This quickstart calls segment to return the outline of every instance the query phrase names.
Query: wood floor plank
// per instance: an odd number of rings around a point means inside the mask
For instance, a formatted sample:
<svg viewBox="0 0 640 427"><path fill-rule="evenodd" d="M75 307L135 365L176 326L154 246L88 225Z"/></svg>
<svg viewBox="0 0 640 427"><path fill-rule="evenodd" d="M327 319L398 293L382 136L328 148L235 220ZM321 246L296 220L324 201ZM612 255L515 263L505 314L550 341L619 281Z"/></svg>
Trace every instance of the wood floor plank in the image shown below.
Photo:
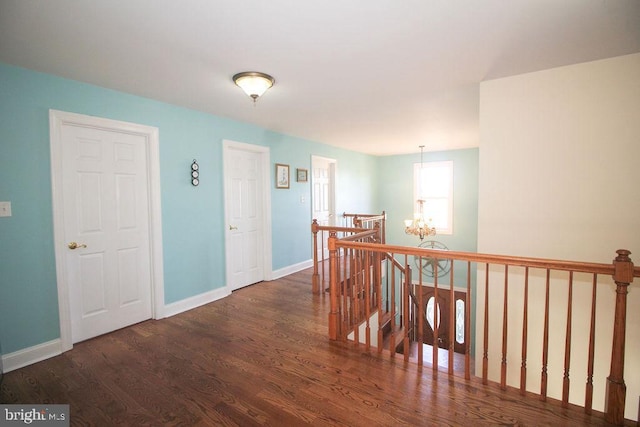
<svg viewBox="0 0 640 427"><path fill-rule="evenodd" d="M95 426L123 425L228 426L339 426L526 425L539 426L606 425L601 416L588 417L582 411L539 400L533 396L523 398L516 390L504 391L494 386L484 386L478 381L453 380L443 373L434 378L430 367L421 368L400 356L392 357L349 344L329 342L327 331L329 298L311 293L311 273L309 269L278 280L257 284L234 292L224 299L163 320L145 322L75 345L73 350L56 357L6 374L0 392L2 403L70 403L72 425Z"/></svg>

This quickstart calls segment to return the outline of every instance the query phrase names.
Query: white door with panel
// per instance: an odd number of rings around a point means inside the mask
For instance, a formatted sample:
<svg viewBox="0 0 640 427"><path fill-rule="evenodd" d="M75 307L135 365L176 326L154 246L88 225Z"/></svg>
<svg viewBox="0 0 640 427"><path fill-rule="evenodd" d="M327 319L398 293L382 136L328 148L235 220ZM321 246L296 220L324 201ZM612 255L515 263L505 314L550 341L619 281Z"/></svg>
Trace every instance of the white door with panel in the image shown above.
<svg viewBox="0 0 640 427"><path fill-rule="evenodd" d="M317 219L320 225L335 225L335 218L334 181L336 160L316 156L312 156L312 185L313 219Z"/></svg>
<svg viewBox="0 0 640 427"><path fill-rule="evenodd" d="M245 286L265 280L264 259L265 232L264 227L264 176L263 153L239 148L225 146L225 201L227 224L226 236L227 251L227 274L228 286L232 291Z"/></svg>
<svg viewBox="0 0 640 427"><path fill-rule="evenodd" d="M312 218L317 220L319 225L336 225L335 200L335 178L336 160L317 156L312 156ZM323 244L318 246L318 259L323 259L328 257L328 249L325 241ZM321 250L324 246L324 251Z"/></svg>
<svg viewBox="0 0 640 427"><path fill-rule="evenodd" d="M114 130L66 124L61 127L62 195L64 214L65 274L68 284L72 342L78 342L151 318L152 306L149 217L150 203L148 184L147 144L144 136Z"/></svg>

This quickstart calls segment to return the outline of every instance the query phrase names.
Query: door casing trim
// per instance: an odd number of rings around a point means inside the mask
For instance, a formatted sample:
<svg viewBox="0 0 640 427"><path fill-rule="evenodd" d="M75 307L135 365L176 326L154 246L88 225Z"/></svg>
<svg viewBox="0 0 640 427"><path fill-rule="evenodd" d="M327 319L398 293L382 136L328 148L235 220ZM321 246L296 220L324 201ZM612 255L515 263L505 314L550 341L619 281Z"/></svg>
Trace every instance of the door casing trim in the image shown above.
<svg viewBox="0 0 640 427"><path fill-rule="evenodd" d="M149 204L149 241L151 275L152 319L164 318L164 286L160 178L159 132L156 127L49 109L51 169L54 243L59 312L61 353L73 349L68 281L66 276L65 263L64 216L62 174L62 128L66 125L80 126L102 130L129 133L145 137L147 146L147 169Z"/></svg>

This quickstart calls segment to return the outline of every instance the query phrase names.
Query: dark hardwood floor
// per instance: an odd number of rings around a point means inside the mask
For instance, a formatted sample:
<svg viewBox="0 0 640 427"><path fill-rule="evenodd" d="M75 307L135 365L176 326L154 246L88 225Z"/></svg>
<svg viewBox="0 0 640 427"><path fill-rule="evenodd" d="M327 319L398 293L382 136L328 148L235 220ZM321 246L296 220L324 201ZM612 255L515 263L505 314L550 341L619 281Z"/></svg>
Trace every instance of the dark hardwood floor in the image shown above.
<svg viewBox="0 0 640 427"><path fill-rule="evenodd" d="M2 403L44 404L69 403L71 408L71 425L103 426L122 425L126 426L211 425L243 426L262 425L282 426L315 425L361 426L432 425L529 425L533 426L604 425L602 417L588 417L580 410L560 408L559 404L542 402L533 397L523 399L517 393L500 391L496 386L482 386L479 381L452 380L444 372L434 378L430 369L404 362L400 355L395 358L331 342L327 338L328 297L311 295L311 269L275 281L262 283L236 291L227 298L167 319L145 322L75 345L73 350L56 357L6 374L0 393Z"/></svg>

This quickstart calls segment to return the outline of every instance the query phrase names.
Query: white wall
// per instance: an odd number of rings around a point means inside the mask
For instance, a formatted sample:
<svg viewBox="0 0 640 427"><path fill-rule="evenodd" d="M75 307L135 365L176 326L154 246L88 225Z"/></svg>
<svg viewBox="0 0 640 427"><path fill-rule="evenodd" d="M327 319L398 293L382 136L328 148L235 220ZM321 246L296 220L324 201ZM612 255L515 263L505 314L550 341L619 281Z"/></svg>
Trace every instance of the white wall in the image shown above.
<svg viewBox="0 0 640 427"><path fill-rule="evenodd" d="M614 258L616 249L629 249L640 266L640 53L615 58L553 69L485 82L480 86L480 152L478 252L609 263ZM629 287L625 375L627 387L626 418L637 419L640 388L640 278ZM599 288L598 327L596 358L607 361L596 364L595 388L594 409L603 410L604 381L609 370L614 289L611 285ZM572 401L583 405L586 373L577 358L586 353L583 327L577 326L578 318L586 318L591 296L584 286L577 284L574 299L574 334L571 371ZM549 375L562 375L565 319L560 314L552 319L553 352L550 357ZM520 349L511 349L512 344L519 344L518 320L510 325L509 371L511 384L519 386ZM552 303L566 316L566 285L559 285L552 290ZM491 311L499 326L489 337L499 337L502 315L501 301ZM529 367L534 371L538 368L540 355L530 354ZM541 373L531 372L530 390L539 392L539 384L533 380ZM542 324L536 314L530 321L530 328L541 328ZM515 299L509 313L509 320L521 306ZM499 342L492 342L490 353L500 354ZM521 298L522 291L515 286L509 297ZM561 396L555 381L550 395ZM532 291L534 300L543 296L537 288ZM541 334L538 330L529 341L534 343ZM478 330L477 342L482 343L482 332ZM501 298L501 288L491 296ZM497 379L495 367L489 372ZM483 281L483 274L478 273L479 282Z"/></svg>

